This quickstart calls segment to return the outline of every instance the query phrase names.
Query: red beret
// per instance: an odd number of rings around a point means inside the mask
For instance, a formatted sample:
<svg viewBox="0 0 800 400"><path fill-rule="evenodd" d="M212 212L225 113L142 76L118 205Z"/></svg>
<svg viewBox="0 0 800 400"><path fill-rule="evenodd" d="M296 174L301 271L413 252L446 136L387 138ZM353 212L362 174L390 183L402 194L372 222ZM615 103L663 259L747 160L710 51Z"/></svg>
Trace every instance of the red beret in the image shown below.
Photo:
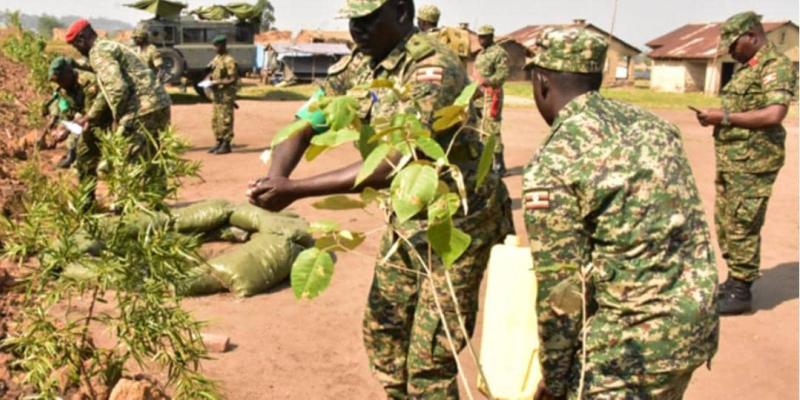
<svg viewBox="0 0 800 400"><path fill-rule="evenodd" d="M91 25L87 19L81 18L72 23L68 29L66 34L65 39L67 43L72 43L77 36L87 27Z"/></svg>

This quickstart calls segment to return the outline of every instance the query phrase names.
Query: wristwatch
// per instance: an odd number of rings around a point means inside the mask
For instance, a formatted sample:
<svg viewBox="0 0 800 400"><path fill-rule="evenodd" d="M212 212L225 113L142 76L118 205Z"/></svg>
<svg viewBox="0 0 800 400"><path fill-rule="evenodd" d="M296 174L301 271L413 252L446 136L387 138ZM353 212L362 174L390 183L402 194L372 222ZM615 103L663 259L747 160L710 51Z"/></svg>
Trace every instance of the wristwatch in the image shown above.
<svg viewBox="0 0 800 400"><path fill-rule="evenodd" d="M729 120L730 115L729 111L727 109L723 109L723 117L721 122L721 126L726 127L730 126L730 118Z"/></svg>

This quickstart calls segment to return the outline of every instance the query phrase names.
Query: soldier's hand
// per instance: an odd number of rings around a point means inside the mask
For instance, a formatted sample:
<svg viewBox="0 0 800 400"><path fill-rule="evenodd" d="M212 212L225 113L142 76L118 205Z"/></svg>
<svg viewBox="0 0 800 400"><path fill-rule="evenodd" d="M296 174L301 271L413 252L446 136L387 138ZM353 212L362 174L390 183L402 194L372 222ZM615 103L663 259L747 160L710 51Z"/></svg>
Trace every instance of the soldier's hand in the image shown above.
<svg viewBox="0 0 800 400"><path fill-rule="evenodd" d="M270 178L262 178L248 185L247 195L249 199L250 203L270 211L280 211L292 204L298 198L293 189L292 181L287 178L281 177L274 177Z"/></svg>
<svg viewBox="0 0 800 400"><path fill-rule="evenodd" d="M721 110L713 109L709 109L704 111L697 114L697 118L700 124L705 127L708 126L714 126L719 125L722 121L723 117L723 113Z"/></svg>

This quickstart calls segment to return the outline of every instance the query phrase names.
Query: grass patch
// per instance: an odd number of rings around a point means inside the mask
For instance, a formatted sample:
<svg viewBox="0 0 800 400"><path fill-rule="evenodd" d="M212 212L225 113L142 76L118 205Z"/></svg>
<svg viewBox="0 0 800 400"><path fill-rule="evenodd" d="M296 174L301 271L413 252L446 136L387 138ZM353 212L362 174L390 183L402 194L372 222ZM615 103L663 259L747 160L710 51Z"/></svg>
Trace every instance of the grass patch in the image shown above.
<svg viewBox="0 0 800 400"><path fill-rule="evenodd" d="M687 104L699 108L703 108L720 107L720 102L719 97L715 96L708 96L702 93L670 93L658 92L645 88L603 88L601 92L603 96L647 108L686 108ZM504 88L507 95L522 97L528 99L532 99L532 88L530 83L526 82L510 82L505 84Z"/></svg>

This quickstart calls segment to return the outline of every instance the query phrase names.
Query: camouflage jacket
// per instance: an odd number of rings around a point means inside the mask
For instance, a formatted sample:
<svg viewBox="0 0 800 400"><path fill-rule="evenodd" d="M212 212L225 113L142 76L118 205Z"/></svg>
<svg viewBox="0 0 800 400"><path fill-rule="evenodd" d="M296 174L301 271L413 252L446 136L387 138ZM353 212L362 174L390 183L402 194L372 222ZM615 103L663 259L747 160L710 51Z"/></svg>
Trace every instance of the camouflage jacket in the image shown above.
<svg viewBox="0 0 800 400"><path fill-rule="evenodd" d="M102 93L93 104L89 112L90 119L100 118L106 109L110 109L114 122L121 126L126 126L130 124L139 116L145 115L171 106L171 101L168 95L151 70L141 61L133 50L123 44L109 40L97 39L89 54L89 63L96 74L98 83Z"/></svg>
<svg viewBox="0 0 800 400"><path fill-rule="evenodd" d="M475 60L475 68L481 79L484 83L494 88L502 88L502 87L509 75L508 58L508 54L502 47L497 44L493 45L479 52Z"/></svg>
<svg viewBox="0 0 800 400"><path fill-rule="evenodd" d="M232 84L226 85L220 85L214 86L213 91L215 98L220 95L235 95L239 84L237 64L235 60L229 53L220 55L216 55L211 61L208 66L211 68L211 79L217 81L234 77L236 78Z"/></svg>
<svg viewBox="0 0 800 400"><path fill-rule="evenodd" d="M605 345L588 351L606 351L610 358L629 356L645 369L641 373L654 373L692 368L710 359L717 347L718 321L716 302L717 271L707 225L695 182L676 127L641 109L601 97L596 91L574 99L560 111L545 142L527 166L523 179L525 210L524 217L532 251L538 284L537 305L543 374L549 392L562 396L569 388L570 374L580 369L580 331L586 328L590 338L600 339ZM589 321L587 327L582 327L580 270L587 271Z"/></svg>
<svg viewBox="0 0 800 400"><path fill-rule="evenodd" d="M95 74L87 71L80 71L74 70L78 76L76 84L73 88L68 89L60 88L55 91L54 96L57 99L51 105L49 112L51 116L57 116L59 120L66 121L73 120L77 114L86 114L100 92L96 81Z"/></svg>
<svg viewBox="0 0 800 400"><path fill-rule="evenodd" d="M417 115L428 127L432 124L435 111L452 104L468 83L465 68L456 55L450 49L430 35L417 32L405 39L383 60L374 66L370 58L357 50L330 68L328 77L321 86L326 95L348 95L360 100L360 117L376 129L389 122L396 113L407 113ZM479 209L495 189L489 185L484 185L478 190L474 190L474 183L482 147L479 136L474 130L467 129L455 137L455 131L440 133L434 137L445 150L452 140L456 140L450 155L450 161L461 169L469 194L470 210ZM371 83L377 79L388 80L394 82L394 88L370 88ZM408 92L408 98L397 94Z"/></svg>
<svg viewBox="0 0 800 400"><path fill-rule="evenodd" d="M796 94L797 82L796 68L788 58L777 50L773 44L768 43L747 63L741 66L735 73L731 80L722 90L722 107L732 113L758 110L771 105L780 104L788 105ZM750 129L735 127L717 127L714 134L718 171L758 173L778 171L784 165L785 155L785 142L786 132L782 125L759 129Z"/></svg>
<svg viewBox="0 0 800 400"><path fill-rule="evenodd" d="M163 64L163 60L161 55L153 44L149 44L143 49L137 45L133 48L136 53L142 62L144 62L151 70L157 77Z"/></svg>

